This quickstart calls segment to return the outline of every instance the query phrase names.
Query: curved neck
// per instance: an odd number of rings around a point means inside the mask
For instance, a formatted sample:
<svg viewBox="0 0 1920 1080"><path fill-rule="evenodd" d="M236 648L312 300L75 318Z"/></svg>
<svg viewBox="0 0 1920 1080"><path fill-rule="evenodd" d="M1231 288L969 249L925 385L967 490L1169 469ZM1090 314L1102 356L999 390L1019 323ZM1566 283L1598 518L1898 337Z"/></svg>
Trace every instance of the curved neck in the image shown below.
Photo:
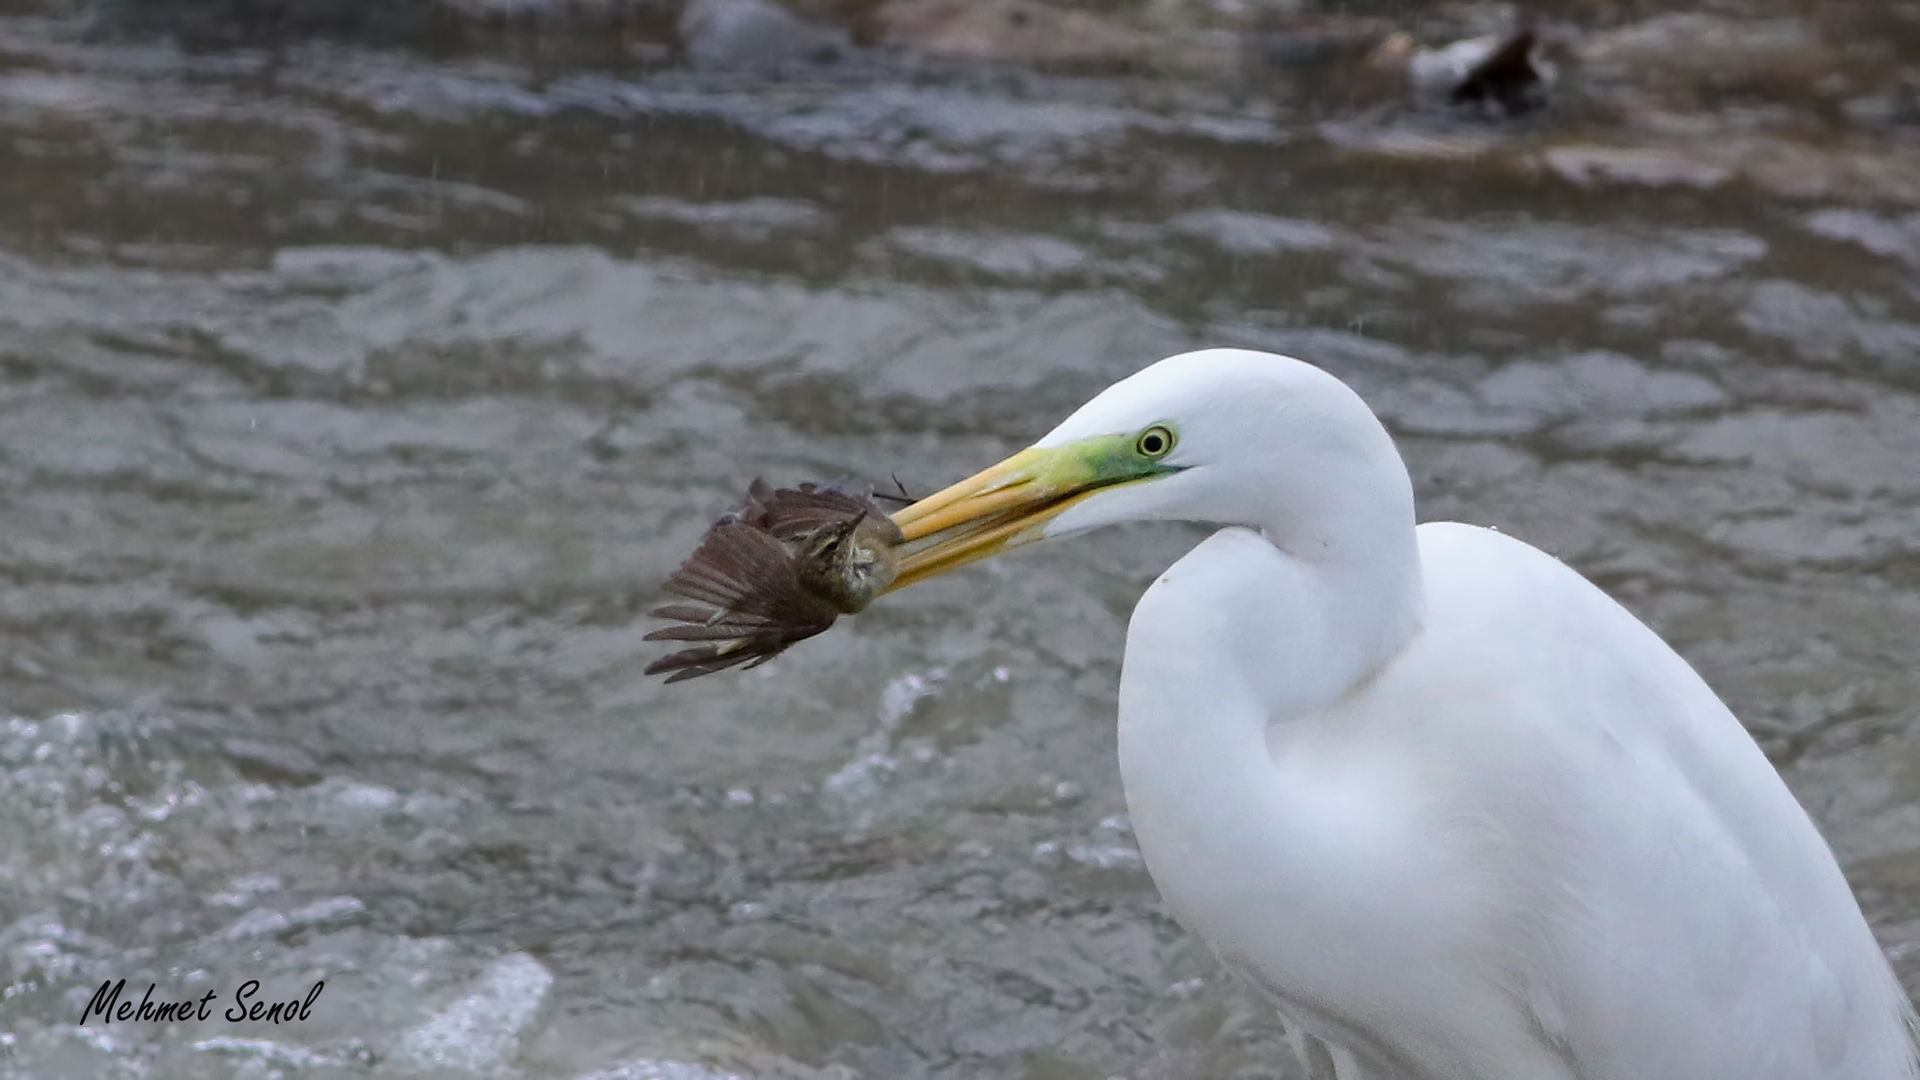
<svg viewBox="0 0 1920 1080"><path fill-rule="evenodd" d="M1137 605L1129 629L1120 698L1122 763L1129 801L1165 808L1168 818L1183 818L1204 808L1190 804L1191 783L1245 785L1248 799L1272 785L1267 729L1316 715L1372 679L1408 646L1424 624L1424 592L1410 481L1397 455L1389 452L1336 482L1314 485L1329 497L1299 513L1299 491L1243 492L1239 526L1220 530L1162 575Z"/></svg>
<svg viewBox="0 0 1920 1080"><path fill-rule="evenodd" d="M1259 531L1290 566L1285 599L1273 595L1304 639L1297 655L1315 658L1310 668L1269 661L1255 670L1282 674L1294 687L1267 700L1292 700L1300 715L1330 703L1373 676L1404 649L1423 624L1423 590L1417 537L1410 504L1403 513L1380 506L1342 521L1321 520L1316 531L1304 537L1266 528ZM1269 640L1261 644L1269 650L1279 643ZM1288 719L1276 714L1269 722Z"/></svg>
<svg viewBox="0 0 1920 1080"><path fill-rule="evenodd" d="M1185 657L1183 679L1238 684L1264 705L1258 728L1314 714L1369 681L1403 651L1424 625L1424 598L1417 537L1410 521L1369 534L1363 544L1302 544L1248 529L1225 529L1182 560L1142 602L1129 633L1127 664L1144 661L1146 655ZM1188 612L1163 620L1151 618L1151 607L1166 599L1164 592L1177 593L1176 603ZM1150 624L1165 621L1166 634ZM1197 717L1182 722L1189 732Z"/></svg>
<svg viewBox="0 0 1920 1080"><path fill-rule="evenodd" d="M1376 425L1364 453L1353 454L1319 475L1299 478L1274 470L1282 478L1253 498L1244 498L1236 523L1255 532L1273 548L1278 559L1243 562L1217 601L1255 630L1235 636L1250 651L1239 658L1248 671L1263 676L1264 700L1284 704L1297 716L1323 707L1376 673L1405 647L1423 623L1423 587L1411 480L1389 436ZM1288 719L1287 715L1271 715L1270 723Z"/></svg>
<svg viewBox="0 0 1920 1080"><path fill-rule="evenodd" d="M1273 751L1277 742L1321 739L1313 720L1388 666L1420 631L1424 612L1419 550L1409 498L1397 508L1389 498L1345 518L1313 517L1323 528L1311 533L1289 531L1287 521L1220 530L1163 575L1137 606L1129 631L1120 697L1119 756L1127 802L1141 853L1173 912L1231 963L1250 970L1284 970L1305 989L1339 986L1353 956L1324 946L1336 940L1359 941L1379 932L1355 915L1371 910L1365 881L1329 876L1326 868L1342 866L1353 840L1319 802L1313 779ZM1247 932L1275 921L1339 930L1338 934L1294 936Z"/></svg>

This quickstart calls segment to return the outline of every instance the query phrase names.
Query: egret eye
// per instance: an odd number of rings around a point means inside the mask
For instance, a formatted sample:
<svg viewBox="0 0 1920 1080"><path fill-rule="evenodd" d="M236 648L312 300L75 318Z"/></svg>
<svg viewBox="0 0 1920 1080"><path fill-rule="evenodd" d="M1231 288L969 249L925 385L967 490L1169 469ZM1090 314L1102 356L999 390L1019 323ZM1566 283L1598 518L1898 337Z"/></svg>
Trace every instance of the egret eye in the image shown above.
<svg viewBox="0 0 1920 1080"><path fill-rule="evenodd" d="M1171 429L1163 425L1155 425L1143 431L1136 441L1136 449L1139 454L1147 458L1156 460L1165 456L1174 447L1175 437Z"/></svg>

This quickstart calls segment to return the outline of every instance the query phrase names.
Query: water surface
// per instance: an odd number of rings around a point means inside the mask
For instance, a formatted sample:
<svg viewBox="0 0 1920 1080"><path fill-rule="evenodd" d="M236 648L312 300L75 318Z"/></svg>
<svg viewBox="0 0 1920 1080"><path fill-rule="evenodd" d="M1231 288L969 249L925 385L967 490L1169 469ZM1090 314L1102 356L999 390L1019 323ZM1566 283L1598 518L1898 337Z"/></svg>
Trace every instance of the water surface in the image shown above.
<svg viewBox="0 0 1920 1080"><path fill-rule="evenodd" d="M1114 762L1113 699L1127 611L1148 580L1202 534L1176 527L1117 530L982 566L898 596L764 668L668 688L641 677L655 585L750 479L856 478L932 489L1018 449L1106 383L1174 350L1224 343L1296 353L1352 381L1397 433L1428 518L1498 525L1587 572L1675 643L1746 720L1830 837L1910 988L1920 976L1920 303L1920 215L1871 184L1616 182L1535 166L1565 129L1463 133L1329 103L1278 74L1254 87L903 71L878 58L786 77L543 67L322 43L202 53L90 33L77 20L0 16L0 658L0 926L0 1075L135 1077L505 1076L631 1079L1289 1077L1277 1022L1167 917L1130 844ZM75 1025L104 978L194 997L257 977L276 999L327 986L303 1024Z"/></svg>

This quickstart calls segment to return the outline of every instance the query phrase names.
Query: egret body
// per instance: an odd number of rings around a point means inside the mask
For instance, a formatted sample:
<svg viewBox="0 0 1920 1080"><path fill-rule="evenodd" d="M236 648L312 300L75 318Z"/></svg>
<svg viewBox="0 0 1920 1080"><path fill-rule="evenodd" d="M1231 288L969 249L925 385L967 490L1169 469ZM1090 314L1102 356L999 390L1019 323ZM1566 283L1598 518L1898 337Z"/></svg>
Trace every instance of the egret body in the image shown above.
<svg viewBox="0 0 1920 1080"><path fill-rule="evenodd" d="M1134 519L1200 521L1224 527L1157 578L1130 620L1119 698L1119 761L1132 824L1150 874L1177 918L1275 1002L1313 1080L1915 1080L1914 1014L1823 838L1750 736L1695 672L1654 633L1576 572L1524 542L1466 524L1416 524L1410 480L1389 435L1360 398L1337 379L1296 359L1238 350L1209 350L1168 358L1107 389L1027 451L895 514L905 538L923 542L901 562L900 586L1019 545Z"/></svg>

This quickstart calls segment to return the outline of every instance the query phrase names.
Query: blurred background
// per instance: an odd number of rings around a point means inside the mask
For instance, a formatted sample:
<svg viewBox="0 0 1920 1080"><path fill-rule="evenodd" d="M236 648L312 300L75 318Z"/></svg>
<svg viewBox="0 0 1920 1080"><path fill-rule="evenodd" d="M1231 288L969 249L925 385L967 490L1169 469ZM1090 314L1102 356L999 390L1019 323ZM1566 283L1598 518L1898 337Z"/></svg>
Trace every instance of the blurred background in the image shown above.
<svg viewBox="0 0 1920 1080"><path fill-rule="evenodd" d="M1114 692L1127 611L1148 580L1202 534L1182 527L1117 530L982 566L892 598L766 667L668 688L642 676L657 584L754 476L942 486L1025 444L1102 386L1167 353L1212 343L1304 356L1355 384L1401 440L1427 517L1495 525L1571 561L1662 632L1728 698L1827 832L1909 989L1920 982L1920 3L1897 0L1474 3L1129 0L0 0L0 719L0 996L0 1077L519 1077L570 1080L1293 1078L1275 1019L1166 916L1131 844L1113 756ZM172 1000L261 979L270 1000L325 990L304 1023L76 1024L102 979Z"/></svg>

